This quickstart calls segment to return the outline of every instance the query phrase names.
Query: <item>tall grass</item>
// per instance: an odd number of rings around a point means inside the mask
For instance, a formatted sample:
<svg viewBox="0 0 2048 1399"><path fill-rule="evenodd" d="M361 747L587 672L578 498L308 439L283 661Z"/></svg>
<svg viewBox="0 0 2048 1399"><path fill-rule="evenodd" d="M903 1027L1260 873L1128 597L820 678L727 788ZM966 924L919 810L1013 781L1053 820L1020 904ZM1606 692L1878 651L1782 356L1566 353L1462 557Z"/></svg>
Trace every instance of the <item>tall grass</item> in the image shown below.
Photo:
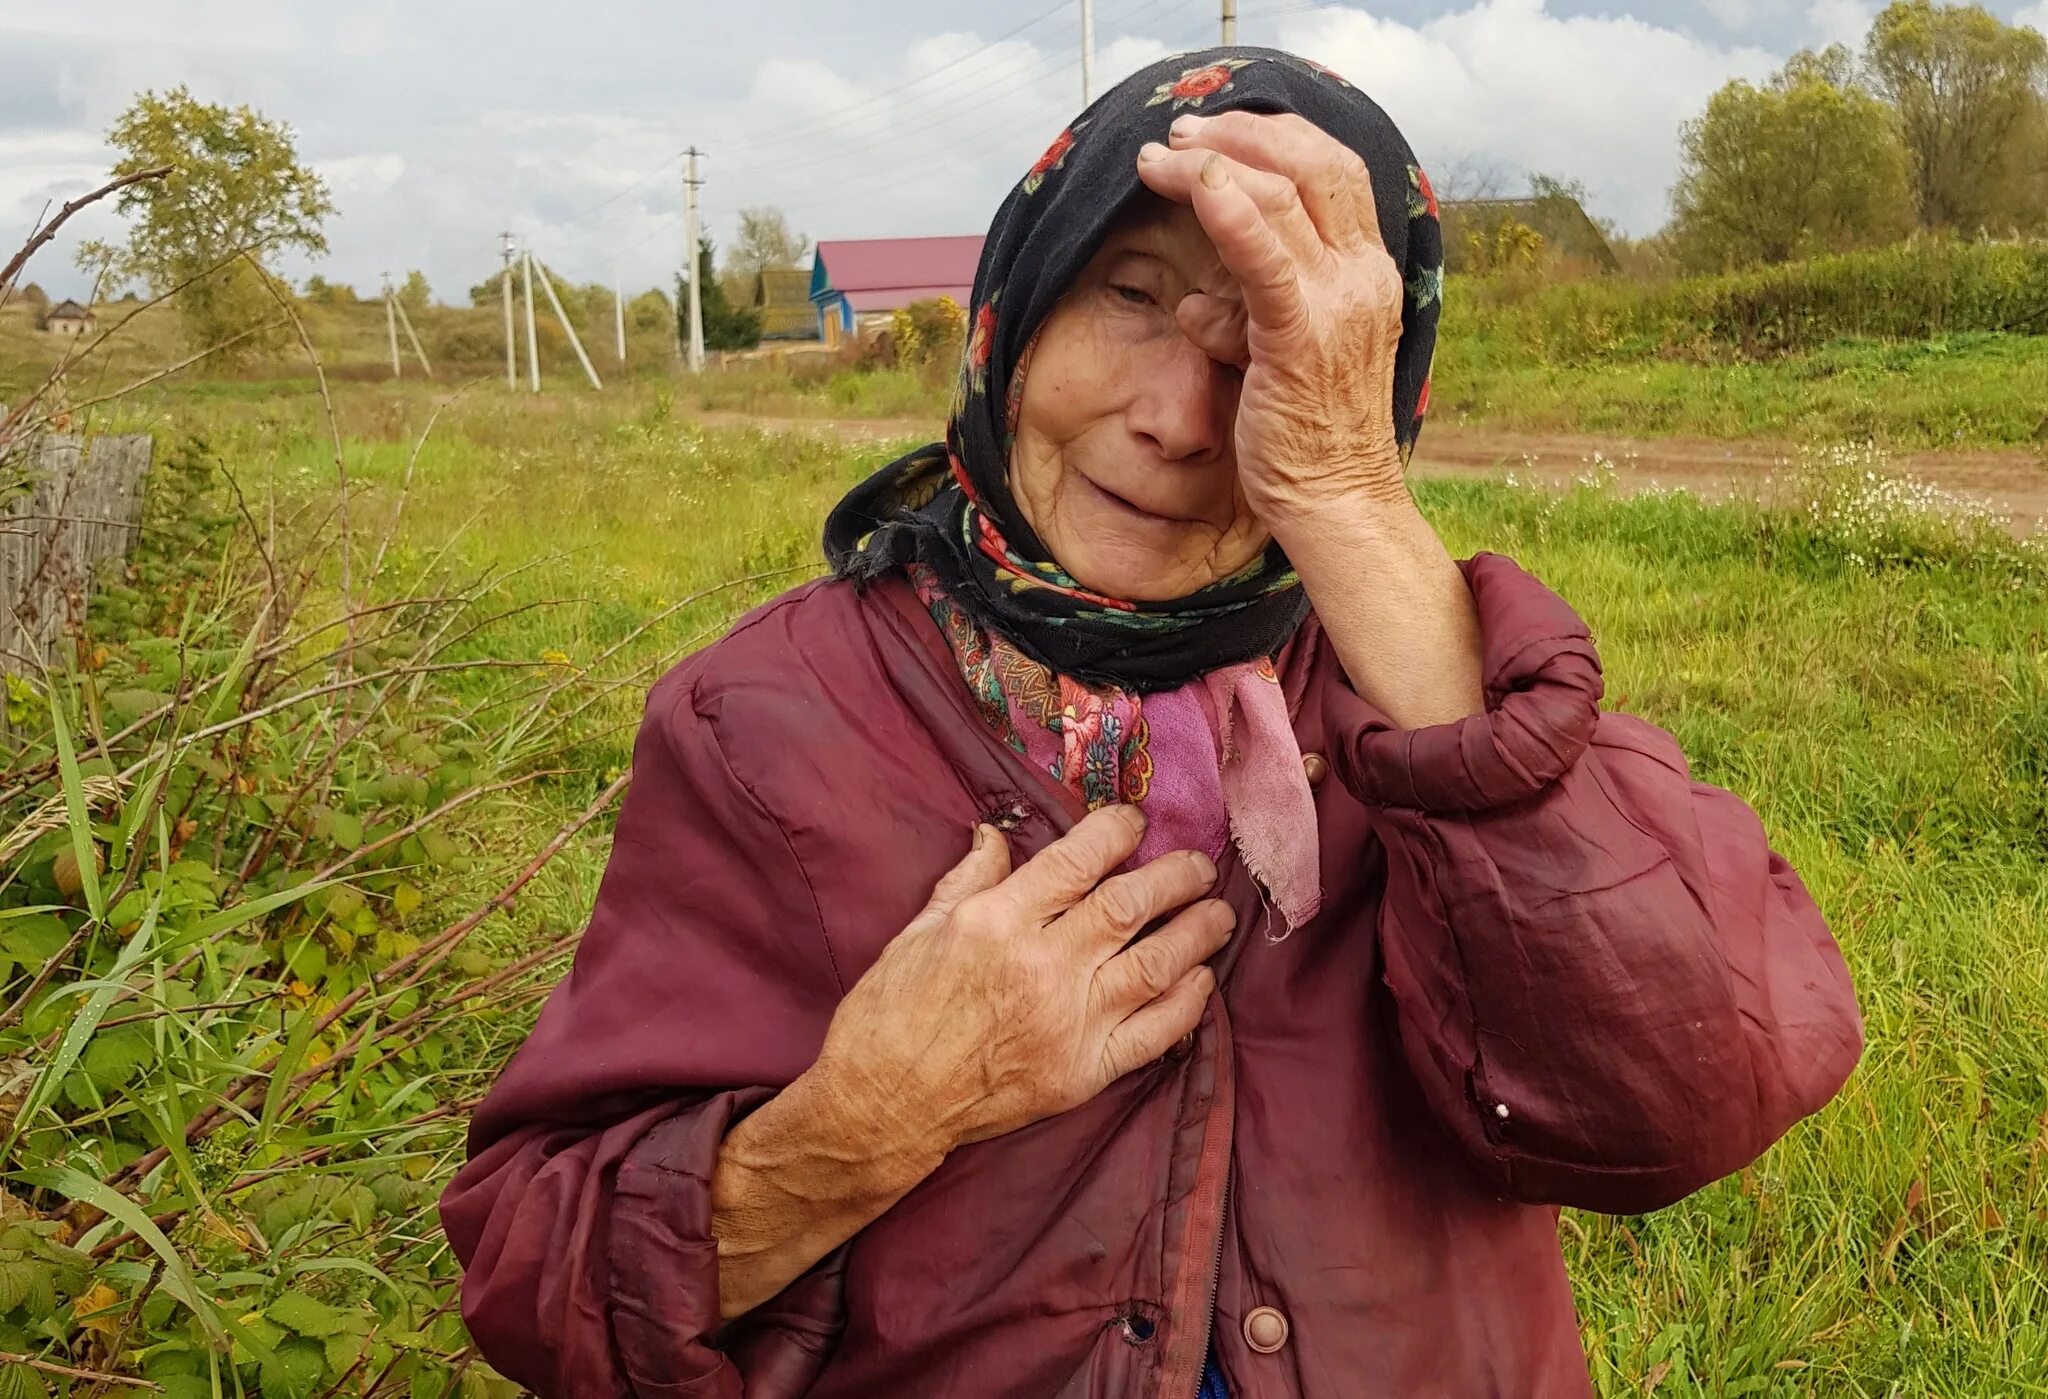
<svg viewBox="0 0 2048 1399"><path fill-rule="evenodd" d="M621 620L602 649L523 648L539 616L582 600L511 590L517 566L459 561L460 524L431 516L402 538L404 484L427 444L411 437L396 452L394 489L343 503L335 470L371 464L300 406L299 430L269 443L307 456L280 471L254 431L225 456L200 432L175 440L155 473L142 550L102 580L85 633L47 675L12 679L0 766L0 1170L0 1383L10 1395L139 1375L171 1395L509 1394L470 1353L453 1309L452 1270L432 1204L459 1151L462 1120L573 945L588 888L564 894L556 858L597 836L624 785L616 747L656 663L788 576L772 563ZM737 548L705 561L730 570Z"/></svg>
<svg viewBox="0 0 2048 1399"><path fill-rule="evenodd" d="M1818 462L1800 511L1780 516L1662 496L1620 501L1589 487L1563 497L1437 482L1425 494L1456 545L1505 548L1558 586L1586 613L1601 641L1612 703L1672 729L1702 777L1752 800L1829 915L1854 971L1870 1049L1842 1098L1741 1176L1645 1220L1567 1216L1563 1231L1596 1378L1603 1395L2020 1395L2048 1390L2048 1088L2040 1048L2048 1011L2048 589L2039 551L1930 528L1858 460Z"/></svg>

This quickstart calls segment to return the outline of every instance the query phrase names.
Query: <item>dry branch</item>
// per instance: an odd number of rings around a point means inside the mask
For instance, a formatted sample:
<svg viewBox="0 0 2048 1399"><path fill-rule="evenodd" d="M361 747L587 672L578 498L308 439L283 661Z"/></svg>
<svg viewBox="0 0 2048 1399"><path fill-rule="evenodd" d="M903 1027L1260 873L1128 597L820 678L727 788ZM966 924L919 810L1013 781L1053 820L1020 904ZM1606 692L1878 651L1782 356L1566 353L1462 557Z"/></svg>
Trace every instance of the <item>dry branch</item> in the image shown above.
<svg viewBox="0 0 2048 1399"><path fill-rule="evenodd" d="M342 440L323 365L307 331L288 294L280 290L271 274L252 256L247 261L290 322L313 370L332 444L338 485L340 577L340 592L344 610L348 612L351 596L351 555L348 498L350 488Z"/></svg>
<svg viewBox="0 0 2048 1399"><path fill-rule="evenodd" d="M0 1364L20 1365L37 1371L70 1379L90 1380L103 1385L112 1384L154 1392L164 1392L162 1385L143 1379L120 1376L106 1372L65 1365L18 1353L0 1352Z"/></svg>
<svg viewBox="0 0 2048 1399"><path fill-rule="evenodd" d="M165 165L118 177L62 206L55 218L37 230L0 272L0 287L11 287L16 275L32 256L52 239L57 231L74 215L96 202L129 186L148 180L164 178L173 172L175 166Z"/></svg>

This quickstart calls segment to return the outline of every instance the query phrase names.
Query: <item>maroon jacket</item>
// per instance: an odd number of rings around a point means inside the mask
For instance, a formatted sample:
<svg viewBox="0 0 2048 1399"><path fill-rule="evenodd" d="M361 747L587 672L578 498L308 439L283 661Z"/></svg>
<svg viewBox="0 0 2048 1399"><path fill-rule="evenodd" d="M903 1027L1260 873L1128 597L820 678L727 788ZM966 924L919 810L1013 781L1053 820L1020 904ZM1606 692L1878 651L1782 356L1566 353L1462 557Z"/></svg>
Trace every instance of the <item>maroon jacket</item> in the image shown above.
<svg viewBox="0 0 2048 1399"><path fill-rule="evenodd" d="M1569 607L1502 557L1466 565L1483 624L1488 713L1434 730L1396 732L1344 684L1334 651L1311 619L1280 665L1302 751L1328 758L1317 796L1325 903L1316 920L1276 941L1250 876L1226 856L1221 877L1240 931L1216 962L1220 987L1193 1045L1116 1083L1089 1105L954 1154L895 1207L769 1303L721 1331L707 1186L724 1131L813 1062L837 1003L966 850L973 822L1001 817L1021 861L1078 819L1070 799L984 728L942 637L905 584L816 583L769 603L654 687L598 905L574 966L473 1123L470 1160L442 1201L446 1232L467 1267L462 1312L491 1364L547 1396L1193 1398L1210 1331L1234 1398L1589 1395L1554 1207L1648 1212L1743 1166L1839 1088L1860 1053L1860 1026L1844 964L1807 892L1741 800L1693 781L1673 740L1636 718L1598 712L1602 680L1589 632ZM1257 1307L1283 1314L1285 1343L1256 1351L1245 1323Z"/></svg>

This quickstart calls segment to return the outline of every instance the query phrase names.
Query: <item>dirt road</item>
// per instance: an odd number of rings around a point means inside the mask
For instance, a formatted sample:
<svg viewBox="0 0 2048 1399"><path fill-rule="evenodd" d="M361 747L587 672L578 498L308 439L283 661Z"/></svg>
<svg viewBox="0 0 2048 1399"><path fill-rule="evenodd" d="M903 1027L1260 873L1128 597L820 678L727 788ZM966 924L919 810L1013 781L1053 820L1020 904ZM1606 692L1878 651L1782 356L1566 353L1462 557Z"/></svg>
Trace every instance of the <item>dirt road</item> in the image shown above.
<svg viewBox="0 0 2048 1399"><path fill-rule="evenodd" d="M1585 472L1598 456L1612 463L1621 489L1682 489L1710 498L1737 496L1769 499L1775 472L1799 455L1797 447L1775 442L1627 438L1502 431L1434 424L1425 432L1414 467L1423 476L1498 476L1512 472L1519 479L1565 483ZM1950 493L1980 501L2011 518L2015 532L2024 535L2048 528L2048 456L2026 448L1905 453L1892 458L1892 468ZM771 431L822 431L860 440L933 439L939 425L924 419L867 420L764 418L735 413L707 412L697 416L709 426L756 426Z"/></svg>

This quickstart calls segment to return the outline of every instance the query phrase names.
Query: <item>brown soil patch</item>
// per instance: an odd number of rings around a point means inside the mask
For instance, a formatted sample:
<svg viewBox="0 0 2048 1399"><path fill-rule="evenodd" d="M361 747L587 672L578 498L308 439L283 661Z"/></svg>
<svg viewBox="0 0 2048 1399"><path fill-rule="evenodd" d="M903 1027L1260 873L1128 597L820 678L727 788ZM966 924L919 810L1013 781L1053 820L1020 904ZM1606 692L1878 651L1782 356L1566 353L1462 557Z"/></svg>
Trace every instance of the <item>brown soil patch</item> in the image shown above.
<svg viewBox="0 0 2048 1399"><path fill-rule="evenodd" d="M1667 438L1646 439L1505 431L1436 424L1425 433L1413 467L1423 476L1514 477L1563 485L1586 472L1597 456L1613 464L1620 489L1682 489L1707 498L1739 497L1770 500L1781 468L1798 460L1800 449L1788 443ZM1977 449L1905 453L1892 457L1893 468L1952 494L1977 500L2010 517L2016 534L2027 535L2048 527L2048 454L2027 449ZM936 438L940 425L925 419L835 419L765 418L730 412L704 412L697 418L710 426L754 426L769 431L818 431L870 441Z"/></svg>

